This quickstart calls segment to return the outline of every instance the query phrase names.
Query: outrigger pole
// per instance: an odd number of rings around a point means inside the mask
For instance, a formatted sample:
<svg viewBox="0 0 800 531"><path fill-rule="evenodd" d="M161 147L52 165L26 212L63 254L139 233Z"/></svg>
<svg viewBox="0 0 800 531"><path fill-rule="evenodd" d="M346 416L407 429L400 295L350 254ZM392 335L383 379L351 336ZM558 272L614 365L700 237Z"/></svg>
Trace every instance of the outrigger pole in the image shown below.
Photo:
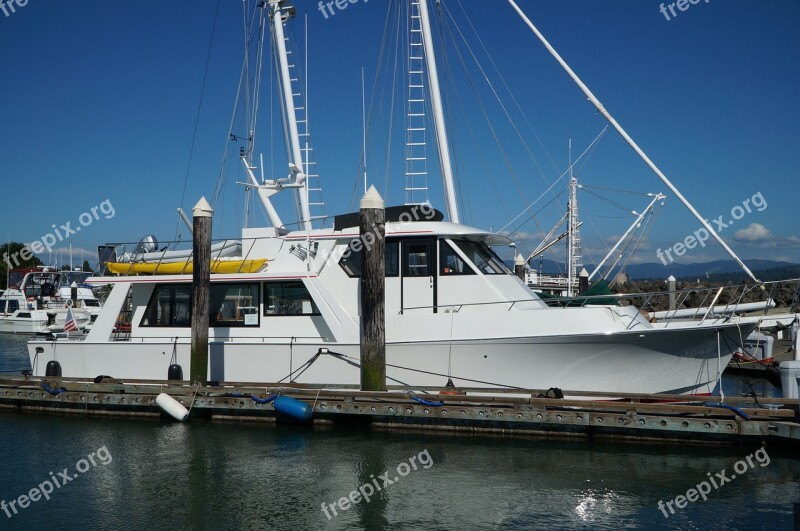
<svg viewBox="0 0 800 531"><path fill-rule="evenodd" d="M618 132L648 166L689 210L698 220L701 224L720 244L728 253L756 283L761 283L758 279L735 253L721 238L712 227L649 158L636 143L608 112L600 102L538 30L513 0L508 0L510 4L537 37L594 105L598 111Z"/></svg>

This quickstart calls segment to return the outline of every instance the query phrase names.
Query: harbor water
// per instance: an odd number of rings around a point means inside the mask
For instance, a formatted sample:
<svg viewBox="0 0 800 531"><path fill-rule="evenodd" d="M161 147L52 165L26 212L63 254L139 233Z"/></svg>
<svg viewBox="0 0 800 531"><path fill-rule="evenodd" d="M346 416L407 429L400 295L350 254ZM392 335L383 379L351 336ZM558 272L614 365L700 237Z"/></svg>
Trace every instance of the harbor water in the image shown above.
<svg viewBox="0 0 800 531"><path fill-rule="evenodd" d="M459 435L428 432L379 431L351 426L300 426L196 420L181 424L163 419L129 419L24 413L0 410L0 461L0 529L266 529L653 529L793 529L793 504L800 501L800 455L776 448L672 444L635 444L626 442ZM24 337L0 336L0 371L14 371L28 367ZM725 378L725 392L732 395L752 390L739 377ZM686 500L687 492L705 482L709 492L693 501ZM752 386L758 393L780 393L761 380Z"/></svg>

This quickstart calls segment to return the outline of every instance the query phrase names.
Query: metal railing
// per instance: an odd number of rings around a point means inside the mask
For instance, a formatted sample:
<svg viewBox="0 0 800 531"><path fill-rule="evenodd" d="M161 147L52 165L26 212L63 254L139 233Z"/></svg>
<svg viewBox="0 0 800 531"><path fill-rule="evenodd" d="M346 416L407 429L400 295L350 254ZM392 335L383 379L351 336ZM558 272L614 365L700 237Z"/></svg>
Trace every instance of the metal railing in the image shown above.
<svg viewBox="0 0 800 531"><path fill-rule="evenodd" d="M159 243L163 246L160 250L146 253L151 255L157 253L161 253L157 259L142 260L136 258L145 253L138 253L130 252L127 260L115 262L131 264L125 273L116 273L123 276L141 274L134 269L137 264L148 263L155 264L153 272L144 274L158 274L160 268L166 264L175 264L176 260L167 254L171 252L184 250L189 251L188 255L177 260L184 263L183 269L175 274L186 274L193 260L192 240L173 240ZM222 250L229 245L242 244L242 239L222 239L212 240L211 245L222 243L221 250L211 252L212 257L211 262L212 268L217 264L226 262L230 257L242 261L236 273L242 272L248 260L252 260L253 248L258 238L246 238L249 243L247 250L242 246L241 256L231 257L222 256ZM139 242L116 242L107 244L107 246L113 246L118 260L127 253L126 249L131 246L135 249ZM180 248L185 244L189 248ZM254 257L260 259L265 257Z"/></svg>
<svg viewBox="0 0 800 531"><path fill-rule="evenodd" d="M729 319L733 315L745 313L757 315L760 310L739 308L744 304L755 302L764 302L762 315L766 316L773 307L788 307L790 313L800 312L800 279L785 280L764 282L760 284L741 284L718 287L702 287L686 288L672 292L666 291L592 295L568 297L554 297L540 300L552 308L609 307L635 307L638 311L636 315L614 312L622 318L630 318L626 330L635 326L639 314L650 322L655 322L654 312L668 312L663 318L658 318L658 322L670 324L675 321L691 319L703 322L710 318L720 318ZM429 305L402 308L397 315L413 310L435 310L447 313L457 313L466 307L497 305L507 305L506 311L511 311L519 303L537 301L533 299L516 299L468 303ZM670 296L675 296L675 309L670 309L669 304ZM678 311L696 309L694 314L682 314Z"/></svg>

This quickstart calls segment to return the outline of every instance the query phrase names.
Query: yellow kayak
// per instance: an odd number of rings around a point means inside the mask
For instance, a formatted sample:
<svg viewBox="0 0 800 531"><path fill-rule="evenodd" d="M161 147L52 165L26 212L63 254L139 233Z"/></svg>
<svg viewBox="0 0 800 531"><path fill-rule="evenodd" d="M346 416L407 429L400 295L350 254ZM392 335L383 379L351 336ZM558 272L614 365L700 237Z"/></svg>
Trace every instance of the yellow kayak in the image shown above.
<svg viewBox="0 0 800 531"><path fill-rule="evenodd" d="M111 273L122 275L145 274L193 274L193 264L191 259L187 261L159 263L152 262L130 263L123 263L107 262L106 266ZM268 260L265 259L217 259L211 261L211 273L217 274L224 273L251 273L260 270Z"/></svg>

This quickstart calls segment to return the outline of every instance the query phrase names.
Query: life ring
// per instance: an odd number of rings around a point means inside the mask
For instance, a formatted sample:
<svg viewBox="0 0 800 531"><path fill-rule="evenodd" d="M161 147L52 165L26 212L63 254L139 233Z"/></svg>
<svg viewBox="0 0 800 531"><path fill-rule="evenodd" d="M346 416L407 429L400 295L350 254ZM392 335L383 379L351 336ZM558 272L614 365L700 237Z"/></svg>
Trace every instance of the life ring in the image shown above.
<svg viewBox="0 0 800 531"><path fill-rule="evenodd" d="M66 304L65 302L65 307L68 308L72 307L73 306L73 302L72 299L67 299Z"/></svg>

